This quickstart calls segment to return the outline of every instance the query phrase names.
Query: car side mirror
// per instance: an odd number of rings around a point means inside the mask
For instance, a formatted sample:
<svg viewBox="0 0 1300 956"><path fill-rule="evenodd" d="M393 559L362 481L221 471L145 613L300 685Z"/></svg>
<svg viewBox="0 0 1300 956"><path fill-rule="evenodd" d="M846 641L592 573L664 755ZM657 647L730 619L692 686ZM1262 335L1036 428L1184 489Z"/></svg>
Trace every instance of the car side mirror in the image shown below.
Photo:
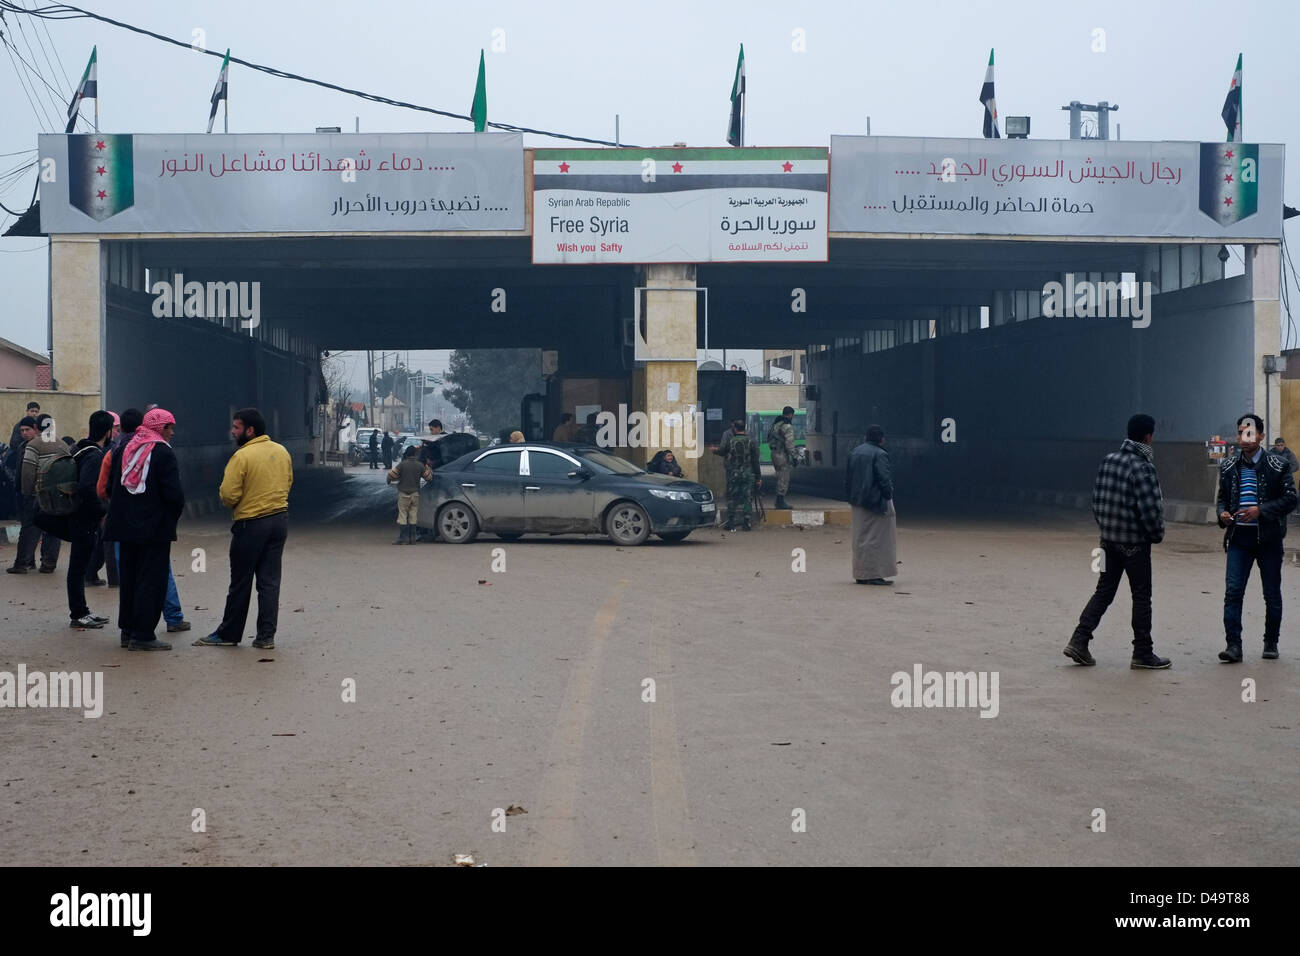
<svg viewBox="0 0 1300 956"><path fill-rule="evenodd" d="M571 479L587 480L592 476L592 472L584 467L568 473L568 477Z"/></svg>

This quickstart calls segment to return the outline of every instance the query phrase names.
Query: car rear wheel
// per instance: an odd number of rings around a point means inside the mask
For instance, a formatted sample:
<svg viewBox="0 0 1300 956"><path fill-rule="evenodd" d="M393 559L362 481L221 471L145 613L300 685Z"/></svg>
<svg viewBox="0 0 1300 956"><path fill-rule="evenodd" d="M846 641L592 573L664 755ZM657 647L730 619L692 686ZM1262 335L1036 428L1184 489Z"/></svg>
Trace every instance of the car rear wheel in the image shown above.
<svg viewBox="0 0 1300 956"><path fill-rule="evenodd" d="M523 536L523 532L497 532L496 536L501 540L509 542L518 540Z"/></svg>
<svg viewBox="0 0 1300 956"><path fill-rule="evenodd" d="M436 524L440 537L445 541L455 544L463 544L471 542L478 536L478 521L473 511L466 505L456 502L445 504L437 513Z"/></svg>
<svg viewBox="0 0 1300 956"><path fill-rule="evenodd" d="M650 522L644 509L633 502L625 501L615 504L609 513L606 524L607 533L617 544L631 546L641 545L650 534Z"/></svg>
<svg viewBox="0 0 1300 956"><path fill-rule="evenodd" d="M664 532L658 533L658 537L666 543L676 543L686 539L691 532L688 530L684 531Z"/></svg>

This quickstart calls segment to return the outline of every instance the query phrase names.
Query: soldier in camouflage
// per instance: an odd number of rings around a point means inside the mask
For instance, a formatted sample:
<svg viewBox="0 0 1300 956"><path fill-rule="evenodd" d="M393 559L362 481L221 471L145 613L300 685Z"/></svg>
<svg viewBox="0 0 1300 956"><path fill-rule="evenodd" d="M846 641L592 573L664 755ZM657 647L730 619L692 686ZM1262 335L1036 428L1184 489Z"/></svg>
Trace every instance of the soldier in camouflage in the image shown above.
<svg viewBox="0 0 1300 956"><path fill-rule="evenodd" d="M769 431L768 440L776 476L776 498L774 506L777 509L789 509L784 496L788 492L791 473L796 456L796 448L794 430L792 424L794 409L790 406L785 406Z"/></svg>
<svg viewBox="0 0 1300 956"><path fill-rule="evenodd" d="M752 498L756 490L761 484L758 444L754 437L746 433L744 420L736 419L732 424L732 431L723 440L715 452L723 457L726 476L728 507L726 530L735 530L738 515L742 517L744 531L752 530Z"/></svg>

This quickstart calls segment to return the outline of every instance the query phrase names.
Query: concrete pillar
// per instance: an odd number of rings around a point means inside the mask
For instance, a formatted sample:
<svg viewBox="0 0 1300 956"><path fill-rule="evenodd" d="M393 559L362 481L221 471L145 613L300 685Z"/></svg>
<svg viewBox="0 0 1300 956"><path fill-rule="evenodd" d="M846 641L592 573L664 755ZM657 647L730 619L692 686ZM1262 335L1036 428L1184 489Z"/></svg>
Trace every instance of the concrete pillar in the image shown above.
<svg viewBox="0 0 1300 956"><path fill-rule="evenodd" d="M644 331L644 358L633 377L632 406L629 412L642 411L653 421L657 415L673 415L680 424L698 407L697 371L697 318L696 269L694 265L676 264L645 265L642 284L645 288L641 317ZM701 434L691 433L698 446L690 453L685 446L681 427L660 430L659 448L673 448L687 479L699 480L699 458L690 456L699 452L709 453L703 447ZM642 466L657 449L632 448L632 460Z"/></svg>
<svg viewBox="0 0 1300 956"><path fill-rule="evenodd" d="M50 310L52 330L52 375L61 390L81 392L99 396L103 393L105 308L104 282L100 242L95 237L52 236L50 242Z"/></svg>
<svg viewBox="0 0 1300 956"><path fill-rule="evenodd" d="M1276 244L1246 246L1246 271L1254 315L1253 375L1254 379L1254 412L1265 418L1268 442L1277 434L1285 434L1280 420L1281 404L1280 374L1265 376L1263 369L1263 355L1279 355L1281 349L1280 306L1280 247Z"/></svg>

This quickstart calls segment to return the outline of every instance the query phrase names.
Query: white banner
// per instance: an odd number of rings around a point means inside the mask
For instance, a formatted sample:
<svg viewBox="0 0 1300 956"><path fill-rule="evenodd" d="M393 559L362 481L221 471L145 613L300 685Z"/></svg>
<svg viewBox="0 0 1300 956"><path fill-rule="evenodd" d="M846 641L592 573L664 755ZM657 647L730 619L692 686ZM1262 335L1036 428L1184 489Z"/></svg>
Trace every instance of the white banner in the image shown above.
<svg viewBox="0 0 1300 956"><path fill-rule="evenodd" d="M40 136L42 231L49 233L101 233L377 232L463 230L522 230L525 225L522 135L508 133L441 133L433 134L313 134L165 135L89 134Z"/></svg>
<svg viewBox="0 0 1300 956"><path fill-rule="evenodd" d="M1228 241L1281 237L1284 149L1281 145L1077 140L1013 140L836 136L832 138L831 231L890 234L1002 235L1213 239Z"/></svg>
<svg viewBox="0 0 1300 956"><path fill-rule="evenodd" d="M634 263L758 261L787 262L826 261L828 253L827 152L824 148L723 148L709 149L536 150L534 157L533 263Z"/></svg>

